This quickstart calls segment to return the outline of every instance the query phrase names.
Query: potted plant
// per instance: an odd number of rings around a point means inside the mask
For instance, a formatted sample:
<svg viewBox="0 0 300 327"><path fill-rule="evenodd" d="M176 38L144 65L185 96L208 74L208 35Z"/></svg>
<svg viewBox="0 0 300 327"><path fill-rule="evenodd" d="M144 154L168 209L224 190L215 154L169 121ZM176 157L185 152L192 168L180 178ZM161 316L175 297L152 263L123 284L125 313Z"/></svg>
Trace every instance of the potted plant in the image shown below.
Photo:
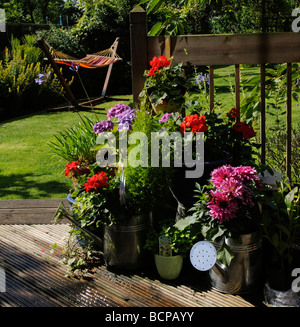
<svg viewBox="0 0 300 327"><path fill-rule="evenodd" d="M192 159L195 165L199 165L203 164L204 170L202 177L190 178L186 178L186 170L195 170L195 166L189 167L185 157L182 160L182 168L176 168L176 181L174 185L174 192L181 202L188 208L192 207L194 187L196 182L201 185L206 184L210 176L212 170L225 164L240 165L249 165L254 166L253 156L256 152L257 147L251 140L255 134L254 129L250 125L240 122L236 122L236 118L239 116L239 112L234 108L232 109L223 117L219 114L208 112L202 112L196 104L190 107L191 114L184 117L174 113L164 113L154 118L157 122L158 128L170 134L174 132L180 133L183 137L187 134L192 134ZM196 147L196 139L201 133L203 134L204 152L202 157ZM176 149L174 143L171 152L175 163ZM185 185L184 189L181 185Z"/></svg>
<svg viewBox="0 0 300 327"><path fill-rule="evenodd" d="M60 161L66 162L65 176L72 178L74 188L76 187L77 179L78 178L83 175L89 175L90 171L89 165L95 163L96 159L96 152L92 150L96 144L96 136L93 130L93 128L95 121L89 118L80 116L81 122L55 135L55 140L50 142L49 144L54 154L58 157Z"/></svg>
<svg viewBox="0 0 300 327"><path fill-rule="evenodd" d="M265 261L266 282L264 292L266 303L271 306L299 306L300 301L299 294L291 289L293 280L292 271L300 265L299 255L300 215L300 191L298 186L293 187L289 184L287 179L283 177L281 181L277 181L277 189L273 190L270 196L267 196L262 203L262 218L263 234L265 242Z"/></svg>
<svg viewBox="0 0 300 327"><path fill-rule="evenodd" d="M166 111L168 112L181 111L181 108L184 102L184 98L187 87L187 83L184 74L184 70L181 62L173 67L172 64L173 56L169 59L164 56L154 57L150 62L151 69L145 73L146 80L144 86L144 87L139 97L144 99L148 97L156 114Z"/></svg>
<svg viewBox="0 0 300 327"><path fill-rule="evenodd" d="M168 168L162 167L152 167L150 162L151 158L149 156L144 164L140 164L136 165L131 162L121 169L122 173L122 187L120 194L123 204L127 211L127 220L121 222L117 221L105 226L104 246L107 251L107 262L116 267L128 266L128 260L138 261L139 265L130 265L135 268L146 264L142 243L145 241L145 237L150 225L160 212L160 208L167 202L169 192L168 185L170 172ZM151 133L153 129L153 124L152 115L146 111L146 107L141 107L136 112L136 116L130 133L142 133L146 136L145 144L147 153L151 145ZM135 231L133 234L132 243L137 250L136 254L129 253L125 253L130 247L128 236L131 231ZM137 145L135 144L128 144L128 157ZM140 235L135 235L137 231ZM137 239L140 243L136 244ZM127 230L126 234L122 233ZM127 259L127 264L124 263ZM137 158L140 157L138 153Z"/></svg>
<svg viewBox="0 0 300 327"><path fill-rule="evenodd" d="M94 142L98 144L89 150L94 152L95 161L85 165L90 169L86 174L76 175L76 187L71 191L72 204L71 217L75 225L72 230L76 235L81 234L82 238L90 239L91 233L103 239L103 250L105 261L109 267L122 269L137 268L143 264L143 243L145 239L145 235L149 228L151 213L159 204L166 200L166 195L168 175L168 169L149 165L136 167L119 160L121 155L117 144L125 133L128 138L133 132L143 132L151 139L150 135L152 130L153 123L151 114L147 113L144 106L137 110L122 104L118 104L107 111L107 119L94 124L91 129L98 139ZM80 166L79 160L67 164L65 175L68 176L72 173L76 173ZM109 160L101 162L110 153L114 153L115 161L110 164ZM116 142L112 145L107 142L100 142L99 138L107 139L113 137ZM135 145L127 143L129 153Z"/></svg>
<svg viewBox="0 0 300 327"><path fill-rule="evenodd" d="M214 170L211 174L211 178L209 183L202 186L196 184L195 196L196 200L193 207L190 210L191 214L188 216L179 220L175 226L181 230L191 225L195 226L203 236L205 240L211 242L217 248L217 264L209 271L210 275L212 287L222 292L229 293L246 293L254 291L260 281L261 273L261 264L262 244L260 224L261 218L259 207L257 201L262 195L263 188L258 177L255 169L249 166L243 166L233 167L229 165L224 165Z"/></svg>
<svg viewBox="0 0 300 327"><path fill-rule="evenodd" d="M165 220L160 221L157 228L153 228L148 234L146 240L145 247L150 253L154 254L155 266L161 278L171 280L178 278L182 269L184 257L188 254L193 245L197 239L197 234L193 234L192 228L190 226L182 230L177 229L174 225L174 219Z"/></svg>

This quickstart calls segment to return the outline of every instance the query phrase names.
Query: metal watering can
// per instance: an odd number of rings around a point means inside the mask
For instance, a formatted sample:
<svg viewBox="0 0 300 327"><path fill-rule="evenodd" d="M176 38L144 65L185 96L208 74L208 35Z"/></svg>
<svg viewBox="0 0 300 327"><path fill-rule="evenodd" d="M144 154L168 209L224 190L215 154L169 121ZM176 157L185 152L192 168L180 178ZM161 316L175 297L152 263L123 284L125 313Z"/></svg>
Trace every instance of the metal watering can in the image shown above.
<svg viewBox="0 0 300 327"><path fill-rule="evenodd" d="M209 270L209 274L212 288L213 288L221 292L233 294L245 294L253 292L260 286L262 269L262 237L260 232L253 232L253 233L241 235L238 239L231 239L231 238L223 240L231 249L234 255L234 256L228 268L217 260L214 266ZM212 243L217 250L221 247L221 243L213 243Z"/></svg>

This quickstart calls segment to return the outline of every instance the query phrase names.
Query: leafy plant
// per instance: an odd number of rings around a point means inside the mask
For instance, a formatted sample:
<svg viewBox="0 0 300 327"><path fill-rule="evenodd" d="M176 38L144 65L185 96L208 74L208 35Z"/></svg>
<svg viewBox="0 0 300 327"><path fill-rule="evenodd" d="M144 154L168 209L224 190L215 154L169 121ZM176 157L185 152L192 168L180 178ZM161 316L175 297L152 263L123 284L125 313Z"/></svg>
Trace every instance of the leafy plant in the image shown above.
<svg viewBox="0 0 300 327"><path fill-rule="evenodd" d="M291 273L288 270L294 259L292 254L295 241L300 232L300 191L299 187L291 187L286 178L284 178L279 182L277 184L277 190L273 191L271 197L267 197L263 202L262 223L265 237L271 246L270 250L271 264L275 264L283 272Z"/></svg>
<svg viewBox="0 0 300 327"><path fill-rule="evenodd" d="M170 237L171 242L170 243L170 247L172 251L172 254L179 254L186 255L190 250L197 240L199 236L194 231L193 226L189 226L182 230L180 230L174 226L174 220L164 220L160 221L158 229L152 229L147 235L145 246L147 250L154 254L159 252L159 237L162 236Z"/></svg>
<svg viewBox="0 0 300 327"><path fill-rule="evenodd" d="M151 158L149 156L147 161L136 166L132 166L132 164L128 164L124 170L126 181L125 195L128 206L137 214L148 214L155 206L159 206L167 200L168 189L171 173L167 167L151 167ZM153 130L154 122L152 118L152 115L147 112L146 107L142 107L136 113L136 119L132 127L132 132L143 132L147 137L147 144L144 144L148 152L151 148L151 133ZM131 151L138 147L135 143L128 146L128 154L135 153ZM136 158L137 164L141 158L141 154L137 153ZM139 146L144 147L140 142Z"/></svg>
<svg viewBox="0 0 300 327"><path fill-rule="evenodd" d="M72 31L72 29L58 28L57 25L50 24L48 30L37 31L37 36L43 37L55 50L60 51L64 53L74 57L81 58L85 56L86 52L81 42L80 43L80 38L75 35Z"/></svg>
<svg viewBox="0 0 300 327"><path fill-rule="evenodd" d="M267 136L266 149L266 156L269 166L273 167L277 171L285 175L286 169L286 155L285 157L286 149L286 130L284 127L280 127L276 130L270 130ZM291 148L292 153L291 154L292 159L291 162L291 178L294 183L300 183L300 124L291 129L291 139L292 143Z"/></svg>
<svg viewBox="0 0 300 327"><path fill-rule="evenodd" d="M55 154L62 159L66 160L68 162L77 161L84 162L87 164L95 163L96 159L96 152L93 150L96 144L96 139L97 137L93 130L93 127L96 121L86 117L82 118L82 122L80 122L76 125L64 131L59 132L55 137L55 141L51 141L49 144Z"/></svg>
<svg viewBox="0 0 300 327"><path fill-rule="evenodd" d="M154 105L163 104L177 105L181 106L184 101L184 96L186 92L186 80L184 77L184 71L182 67L182 62L172 67L171 64L173 58L168 59L164 56L157 57L159 58L154 57L150 62L151 68L149 72L145 72L146 79L143 90L140 95L141 99L142 97L149 96L150 100Z"/></svg>
<svg viewBox="0 0 300 327"><path fill-rule="evenodd" d="M187 226L194 225L207 241L222 241L221 246L217 253L219 261L228 267L233 257L233 254L230 248L225 242L225 237L230 238L237 238L242 234L247 234L256 231L260 229L260 216L257 204L257 200L261 195L261 187L255 169L245 166L233 167L226 165L214 170L211 175L211 180L209 184L200 186L197 182L195 192L195 196L196 200L193 207L190 210L192 214L177 221L175 226L181 230L185 229Z"/></svg>

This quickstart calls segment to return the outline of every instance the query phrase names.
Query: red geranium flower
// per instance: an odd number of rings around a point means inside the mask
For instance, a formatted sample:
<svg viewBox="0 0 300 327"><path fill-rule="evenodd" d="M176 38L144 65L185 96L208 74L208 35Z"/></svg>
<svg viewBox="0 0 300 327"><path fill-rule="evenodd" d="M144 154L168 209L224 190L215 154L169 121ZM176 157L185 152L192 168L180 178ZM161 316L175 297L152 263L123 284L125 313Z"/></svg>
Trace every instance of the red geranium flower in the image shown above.
<svg viewBox="0 0 300 327"><path fill-rule="evenodd" d="M238 132L242 133L243 138L248 139L254 136L255 135L255 131L254 131L253 127L252 127L248 125L244 122L237 122L233 127L233 129L237 132Z"/></svg>
<svg viewBox="0 0 300 327"><path fill-rule="evenodd" d="M85 190L88 192L91 190L95 190L95 191L100 188L108 187L109 185L108 181L108 177L106 173L105 172L101 172L97 174L96 174L87 180L87 181L84 185Z"/></svg>
<svg viewBox="0 0 300 327"><path fill-rule="evenodd" d="M205 116L200 116L196 114L192 115L187 115L184 119L180 126L181 132L184 133L187 131L190 131L194 133L199 132L205 132L208 128L208 126L206 124Z"/></svg>
<svg viewBox="0 0 300 327"><path fill-rule="evenodd" d="M240 116L240 113L238 109L234 108L232 108L227 114L227 116L231 118L235 118Z"/></svg>
<svg viewBox="0 0 300 327"><path fill-rule="evenodd" d="M151 67L152 67L149 71L148 76L155 76L156 73L158 73L160 68L167 67L171 65L171 61L166 58L166 56L161 56L159 57L153 57L153 58L150 62Z"/></svg>
<svg viewBox="0 0 300 327"><path fill-rule="evenodd" d="M67 176L68 178L70 171L75 170L79 167L77 166L80 166L81 162L79 161L74 161L72 162L67 164L66 167L65 172L65 176Z"/></svg>

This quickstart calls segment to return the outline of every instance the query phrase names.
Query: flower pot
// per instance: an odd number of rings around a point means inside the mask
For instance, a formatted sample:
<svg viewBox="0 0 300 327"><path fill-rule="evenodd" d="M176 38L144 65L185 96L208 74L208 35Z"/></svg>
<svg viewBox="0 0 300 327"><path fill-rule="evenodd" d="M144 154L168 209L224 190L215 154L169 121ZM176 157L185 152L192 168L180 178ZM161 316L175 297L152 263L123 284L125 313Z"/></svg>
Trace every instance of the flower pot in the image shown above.
<svg viewBox="0 0 300 327"><path fill-rule="evenodd" d="M175 168L174 184L173 189L174 193L179 201L184 205L186 209L190 208L194 203L194 199L195 183L202 185L206 184L210 177L211 172L215 169L221 166L226 164L230 164L232 160L232 157L228 155L226 158L220 160L210 161L204 161L204 171L202 176L197 178L186 178L186 171L192 171L196 169L195 166L190 168L186 166L184 162L182 163L182 167L178 168Z"/></svg>
<svg viewBox="0 0 300 327"><path fill-rule="evenodd" d="M149 230L149 219L142 216L134 216L126 223L114 223L109 226L105 226L104 231L104 259L108 267L125 270L128 269L136 269L141 267L146 264L144 247L147 233Z"/></svg>
<svg viewBox="0 0 300 327"><path fill-rule="evenodd" d="M84 235L90 239L93 239L96 245L99 250L102 250L103 246L103 229L104 228L100 227L97 233L97 235L93 234L87 227L83 228L81 227L73 221L70 221L74 223L73 229L76 230L80 230L84 232ZM84 247L87 245L87 241L84 237L80 237L76 234L75 233L75 238L77 242L78 245ZM67 199L69 205L69 209L72 214L73 206L75 202L74 198L71 197L71 194L68 194Z"/></svg>
<svg viewBox="0 0 300 327"><path fill-rule="evenodd" d="M172 280L178 278L182 269L183 261L183 257L182 255L170 256L164 256L156 254L155 255L155 264L158 272L161 278L168 280Z"/></svg>
<svg viewBox="0 0 300 327"><path fill-rule="evenodd" d="M223 293L238 294L245 294L255 292L261 284L262 262L262 237L260 232L255 232L253 233L241 235L239 239L226 238L225 240L226 244L230 247L234 254L234 256L228 268L217 261L216 265L210 269L209 274L212 288ZM217 251L221 246L222 242L212 242Z"/></svg>
<svg viewBox="0 0 300 327"><path fill-rule="evenodd" d="M287 290L283 291L273 289L268 282L264 285L264 297L266 305L272 307L300 307L300 300L299 291L298 293L294 292L291 288Z"/></svg>
<svg viewBox="0 0 300 327"><path fill-rule="evenodd" d="M163 112L177 112L181 113L181 106L179 105L159 104L156 105L152 103L151 104L154 111L157 115Z"/></svg>
<svg viewBox="0 0 300 327"><path fill-rule="evenodd" d="M67 197L67 199L69 206L70 211L72 211L72 206L75 202L75 201L71 196L71 194L68 194Z"/></svg>

